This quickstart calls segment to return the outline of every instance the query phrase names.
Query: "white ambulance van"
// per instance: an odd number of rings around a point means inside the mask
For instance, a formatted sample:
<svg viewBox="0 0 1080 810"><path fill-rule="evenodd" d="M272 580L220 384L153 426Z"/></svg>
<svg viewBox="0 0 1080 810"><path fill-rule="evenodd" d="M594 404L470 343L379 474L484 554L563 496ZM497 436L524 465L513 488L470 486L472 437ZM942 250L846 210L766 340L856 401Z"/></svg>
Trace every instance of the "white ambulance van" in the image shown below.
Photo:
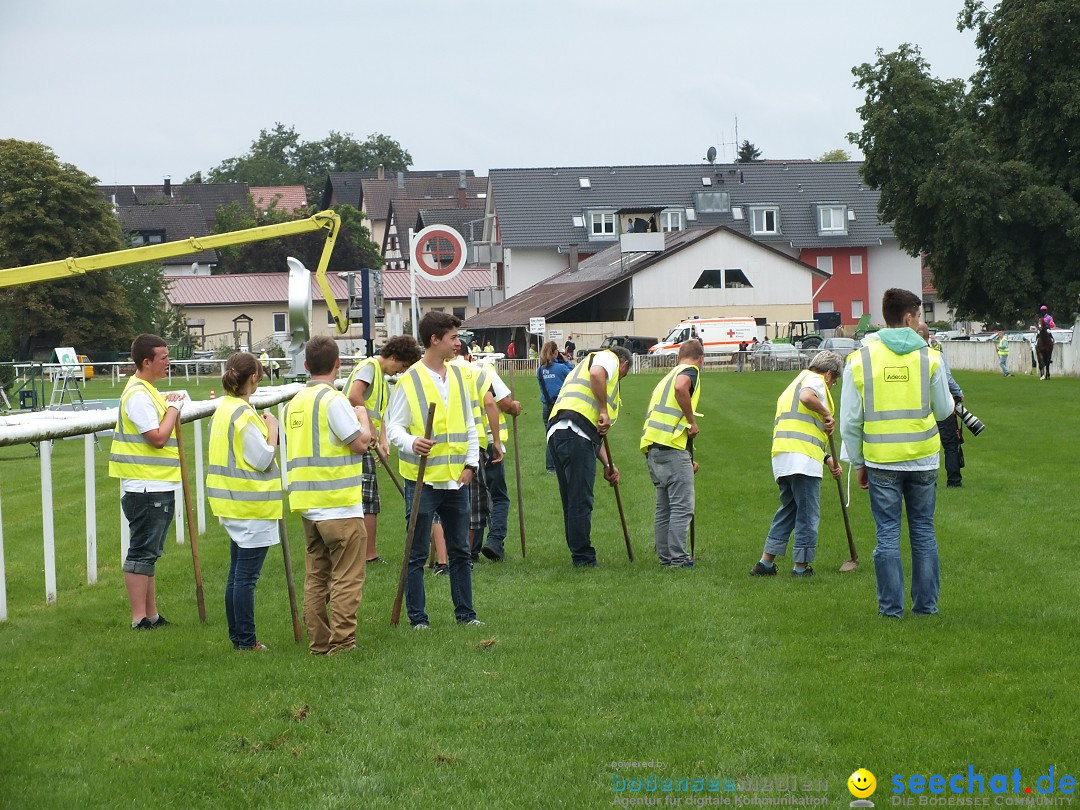
<svg viewBox="0 0 1080 810"><path fill-rule="evenodd" d="M765 337L765 325L759 326L755 317L734 317L730 318L696 318L683 321L677 326L662 340L649 349L650 355L677 354L683 341L696 337L701 340L707 354L732 353L737 351L741 342L750 342L756 337L760 343Z"/></svg>

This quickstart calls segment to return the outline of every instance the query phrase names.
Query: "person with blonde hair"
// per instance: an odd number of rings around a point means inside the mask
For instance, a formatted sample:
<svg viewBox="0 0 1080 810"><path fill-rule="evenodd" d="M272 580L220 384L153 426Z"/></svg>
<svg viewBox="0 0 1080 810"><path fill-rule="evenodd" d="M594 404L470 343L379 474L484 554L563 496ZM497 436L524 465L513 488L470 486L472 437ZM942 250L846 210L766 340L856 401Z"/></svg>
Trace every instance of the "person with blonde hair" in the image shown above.
<svg viewBox="0 0 1080 810"><path fill-rule="evenodd" d="M566 377L573 369L572 363L567 361L560 352L555 341L548 340L541 348L537 376L542 407L542 418L546 433L550 413L561 390ZM551 446L547 444L545 453L546 469L549 474L555 474L555 464Z"/></svg>
<svg viewBox="0 0 1080 810"><path fill-rule="evenodd" d="M257 639L254 616L255 590L269 547L279 543L278 522L283 516L283 496L279 469L275 461L280 425L269 410L260 416L249 401L264 373L264 367L252 353L239 352L229 357L221 380L225 395L211 419L208 455L207 494L211 510L220 520L230 538L230 563L225 591L225 606L229 635L235 649L265 652L268 648Z"/></svg>

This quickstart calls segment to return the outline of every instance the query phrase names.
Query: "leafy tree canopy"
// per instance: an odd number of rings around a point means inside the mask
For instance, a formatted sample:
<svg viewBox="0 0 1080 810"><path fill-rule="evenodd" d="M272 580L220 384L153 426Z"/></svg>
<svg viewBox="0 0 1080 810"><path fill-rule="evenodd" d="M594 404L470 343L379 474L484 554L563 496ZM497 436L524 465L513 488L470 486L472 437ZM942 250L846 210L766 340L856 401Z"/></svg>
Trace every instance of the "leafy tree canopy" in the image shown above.
<svg viewBox="0 0 1080 810"><path fill-rule="evenodd" d="M0 267L14 267L117 250L128 246L110 206L95 186L97 181L71 164L61 163L51 149L43 144L0 139ZM135 309L163 302L161 269L141 267L105 271L0 290L0 355L24 358L51 347L71 345L85 352L129 346L136 327Z"/></svg>
<svg viewBox="0 0 1080 810"><path fill-rule="evenodd" d="M412 162L411 156L398 142L383 134L375 133L358 142L351 134L331 131L327 137L318 141L302 141L295 128L285 126L279 122L270 130L261 130L246 154L226 159L206 173L206 182L245 182L257 186L288 185L305 185L309 199L315 200L320 196L329 172L354 171L374 171L381 163L387 171L407 170Z"/></svg>
<svg viewBox="0 0 1080 810"><path fill-rule="evenodd" d="M850 152L842 149L836 149L826 152L818 158L818 162L846 162L851 160Z"/></svg>
<svg viewBox="0 0 1080 810"><path fill-rule="evenodd" d="M324 230L219 249L218 273L287 272L287 259L290 255L301 260L308 269L315 271L326 240ZM341 218L342 224L332 255L330 269L334 271L356 271L363 268L378 269L382 266L381 250L372 240L363 213L351 206L342 204L334 208ZM290 221L316 213L316 207L294 213L279 211L274 205L265 211L257 211L250 201L248 205L234 203L218 208L213 233L221 233Z"/></svg>
<svg viewBox="0 0 1080 810"><path fill-rule="evenodd" d="M1075 0L1009 0L989 11L980 0L967 0L958 20L958 30L974 30L981 57L970 83L934 78L918 47L907 44L888 54L878 49L876 61L852 69L866 100L859 110L864 128L848 136L866 155L863 173L868 184L881 190L879 213L892 224L900 245L911 253L926 252L938 294L951 305L959 317L1012 324L1031 320L1042 303L1061 313L1072 312L1080 287L1080 153L1075 149L1080 117L1075 90L1080 84L1080 13Z"/></svg>
<svg viewBox="0 0 1080 810"><path fill-rule="evenodd" d="M736 162L743 163L757 162L763 159L760 150L748 140L744 140L739 146L737 155Z"/></svg>

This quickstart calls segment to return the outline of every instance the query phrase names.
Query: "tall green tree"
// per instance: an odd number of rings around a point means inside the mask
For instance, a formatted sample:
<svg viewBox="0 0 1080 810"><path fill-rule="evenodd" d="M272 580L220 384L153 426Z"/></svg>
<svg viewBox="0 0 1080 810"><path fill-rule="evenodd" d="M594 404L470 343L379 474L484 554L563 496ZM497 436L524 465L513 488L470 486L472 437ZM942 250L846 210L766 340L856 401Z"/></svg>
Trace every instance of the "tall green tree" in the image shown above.
<svg viewBox="0 0 1080 810"><path fill-rule="evenodd" d="M288 256L298 257L312 272L316 269L326 240L325 231L314 231L309 233L229 247L219 249L218 273L286 272ZM372 241L363 213L351 206L342 204L334 208L341 218L342 224L332 254L330 269L336 271L356 271L362 268L379 269L382 265L380 247ZM305 211L296 213L280 211L274 206L265 211L259 211L249 202L248 206L235 203L218 208L213 233L222 233L291 221L317 212L314 206Z"/></svg>
<svg viewBox="0 0 1080 810"><path fill-rule="evenodd" d="M990 12L980 0L966 0L957 28L975 32L980 64L967 89L961 81L935 79L916 46L906 45L852 70L865 94L862 131L848 135L865 153L864 176L869 184L881 190L880 215L892 223L899 242L910 253L926 252L938 293L961 317L1006 323L1029 321L1043 302L1061 313L1071 312L1080 288L1080 156L1075 148L1080 119L1075 89L1080 85L1080 10L1074 0L1007 0Z"/></svg>
<svg viewBox="0 0 1080 810"><path fill-rule="evenodd" d="M850 152L842 149L836 149L825 152L818 158L818 162L846 162L851 160Z"/></svg>
<svg viewBox="0 0 1080 810"><path fill-rule="evenodd" d="M744 140L739 146L737 155L736 162L741 163L750 163L762 160L762 156L760 150L748 140Z"/></svg>
<svg viewBox="0 0 1080 810"><path fill-rule="evenodd" d="M224 160L206 174L207 183L244 182L257 186L282 185L305 185L310 199L317 199L323 189L327 174L332 171L372 171L382 164L387 171L406 170L412 163L412 157L396 140L377 132L358 142L351 134L331 131L327 137L318 141L302 141L297 130L277 122L272 130L261 130L246 154Z"/></svg>
<svg viewBox="0 0 1080 810"><path fill-rule="evenodd" d="M111 251L127 246L109 204L95 186L97 180L70 164L61 162L50 148L40 143L0 139L0 267L7 268ZM25 358L48 347L73 345L85 352L129 344L133 336L133 312L119 275L123 270L97 272L0 290L0 356Z"/></svg>

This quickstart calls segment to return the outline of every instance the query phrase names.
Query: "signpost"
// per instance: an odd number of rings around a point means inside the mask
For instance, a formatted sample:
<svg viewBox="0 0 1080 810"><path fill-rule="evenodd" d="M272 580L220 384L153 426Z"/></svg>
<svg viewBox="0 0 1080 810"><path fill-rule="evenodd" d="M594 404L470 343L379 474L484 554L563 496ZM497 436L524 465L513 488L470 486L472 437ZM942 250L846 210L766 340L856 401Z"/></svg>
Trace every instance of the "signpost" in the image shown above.
<svg viewBox="0 0 1080 810"><path fill-rule="evenodd" d="M529 327L528 331L537 337L537 353L541 350L546 328L546 321L544 317L530 317L529 322Z"/></svg>
<svg viewBox="0 0 1080 810"><path fill-rule="evenodd" d="M443 225L430 225L415 233L410 228L410 297L411 301L410 318L413 336L418 337L419 309L416 288L416 272L420 273L431 281L444 282L453 278L462 270L467 260L467 246L463 237L453 228Z"/></svg>

